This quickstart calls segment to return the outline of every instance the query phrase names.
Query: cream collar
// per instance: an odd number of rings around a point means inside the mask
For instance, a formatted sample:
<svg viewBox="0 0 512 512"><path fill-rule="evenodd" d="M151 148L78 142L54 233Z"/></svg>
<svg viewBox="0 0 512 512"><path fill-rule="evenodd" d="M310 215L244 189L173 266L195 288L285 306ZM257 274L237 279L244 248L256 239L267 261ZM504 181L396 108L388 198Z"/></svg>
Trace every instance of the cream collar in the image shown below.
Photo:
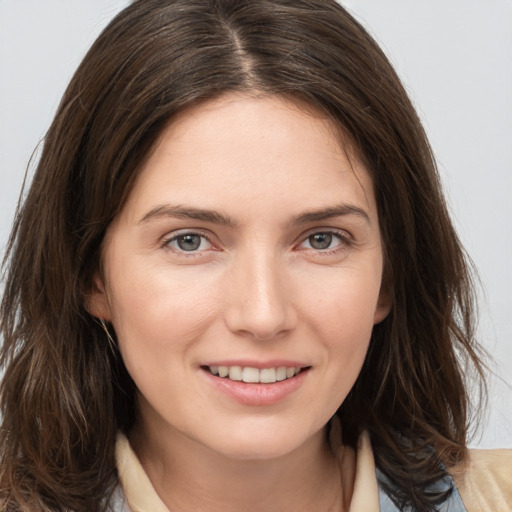
<svg viewBox="0 0 512 512"><path fill-rule="evenodd" d="M348 500L346 504L349 512L372 511L379 511L378 485L376 477L374 459L368 432L363 432L358 440L357 451L333 440L340 439L338 425L334 424L331 428L331 445L341 467L343 494ZM116 445L116 459L121 485L127 502L132 512L170 512L154 489L147 475L125 436L120 433Z"/></svg>

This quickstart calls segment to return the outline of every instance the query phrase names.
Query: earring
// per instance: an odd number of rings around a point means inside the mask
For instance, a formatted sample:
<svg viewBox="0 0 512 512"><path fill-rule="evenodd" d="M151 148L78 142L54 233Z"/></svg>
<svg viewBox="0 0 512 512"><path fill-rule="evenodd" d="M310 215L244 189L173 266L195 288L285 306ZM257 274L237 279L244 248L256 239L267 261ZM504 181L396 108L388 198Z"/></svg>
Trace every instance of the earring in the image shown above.
<svg viewBox="0 0 512 512"><path fill-rule="evenodd" d="M111 350L115 355L117 352L117 348L116 344L111 335L106 324L105 320L102 318L100 318L99 321L103 329L107 336Z"/></svg>

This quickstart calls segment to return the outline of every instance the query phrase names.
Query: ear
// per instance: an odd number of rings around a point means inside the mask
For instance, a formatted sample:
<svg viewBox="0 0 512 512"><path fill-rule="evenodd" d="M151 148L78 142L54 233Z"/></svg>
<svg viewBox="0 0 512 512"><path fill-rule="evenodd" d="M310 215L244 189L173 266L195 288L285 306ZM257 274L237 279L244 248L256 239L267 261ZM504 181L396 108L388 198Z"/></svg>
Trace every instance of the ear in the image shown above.
<svg viewBox="0 0 512 512"><path fill-rule="evenodd" d="M103 280L99 274L99 272L96 272L93 277L92 282L92 289L85 299L85 308L94 317L108 321L111 321L111 310L110 305Z"/></svg>
<svg viewBox="0 0 512 512"><path fill-rule="evenodd" d="M377 324L381 322L387 317L391 310L393 302L392 298L392 294L389 292L388 287L383 287L380 292L376 308L374 315L374 324Z"/></svg>

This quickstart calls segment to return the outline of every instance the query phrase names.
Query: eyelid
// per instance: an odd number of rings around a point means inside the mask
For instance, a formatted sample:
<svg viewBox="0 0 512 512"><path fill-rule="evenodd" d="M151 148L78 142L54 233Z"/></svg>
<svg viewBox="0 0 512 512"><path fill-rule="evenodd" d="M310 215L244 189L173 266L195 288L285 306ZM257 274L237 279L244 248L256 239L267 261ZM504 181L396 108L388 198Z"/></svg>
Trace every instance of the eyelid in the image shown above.
<svg viewBox="0 0 512 512"><path fill-rule="evenodd" d="M317 234L330 234L335 235L347 242L353 241L353 237L351 233L344 229L338 228L328 227L324 227L320 226L308 230L302 233L298 238L299 243L305 240L311 236Z"/></svg>
<svg viewBox="0 0 512 512"><path fill-rule="evenodd" d="M339 245L331 249L325 249L303 248L303 250L313 251L319 254L329 254L340 251L349 247L355 243L351 234L345 230L338 228L328 228L318 227L307 231L301 235L296 245L299 249L310 237L316 234L327 234L332 235L338 238L340 242Z"/></svg>
<svg viewBox="0 0 512 512"><path fill-rule="evenodd" d="M162 238L161 243L162 248L169 250L176 254L187 256L191 256L198 255L210 250L215 250L214 245L211 239L212 237L209 233L204 230L200 229L183 228L169 233ZM187 235L196 235L201 237L205 239L212 246L206 249L191 251L187 251L174 248L170 246L170 243L182 236L186 236Z"/></svg>

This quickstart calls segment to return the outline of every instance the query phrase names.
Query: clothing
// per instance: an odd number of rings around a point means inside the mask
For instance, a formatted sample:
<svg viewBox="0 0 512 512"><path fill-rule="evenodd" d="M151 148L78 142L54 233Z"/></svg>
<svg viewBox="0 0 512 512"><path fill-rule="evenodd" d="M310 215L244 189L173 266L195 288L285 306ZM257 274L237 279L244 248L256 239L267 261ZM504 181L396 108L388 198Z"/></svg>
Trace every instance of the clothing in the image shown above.
<svg viewBox="0 0 512 512"><path fill-rule="evenodd" d="M455 483L469 512L487 511L498 512L512 511L512 449L503 450L470 450L468 468L455 468L451 470Z"/></svg>
<svg viewBox="0 0 512 512"><path fill-rule="evenodd" d="M448 477L441 482L437 482L436 486L453 487L453 491L449 499L439 508L439 512L512 512L512 450L472 450L470 454L469 465L465 468L454 468L451 472L454 478ZM332 439L338 437L336 432L331 432L331 444L339 462L343 479L342 484L344 496L352 496L348 512L395 512L399 510L392 502L379 484L386 478L375 467L370 440L366 431L361 434L356 451L339 443L335 444ZM121 485L116 491L113 508L117 512L170 512L158 496L126 437L119 435L116 447L116 457Z"/></svg>

